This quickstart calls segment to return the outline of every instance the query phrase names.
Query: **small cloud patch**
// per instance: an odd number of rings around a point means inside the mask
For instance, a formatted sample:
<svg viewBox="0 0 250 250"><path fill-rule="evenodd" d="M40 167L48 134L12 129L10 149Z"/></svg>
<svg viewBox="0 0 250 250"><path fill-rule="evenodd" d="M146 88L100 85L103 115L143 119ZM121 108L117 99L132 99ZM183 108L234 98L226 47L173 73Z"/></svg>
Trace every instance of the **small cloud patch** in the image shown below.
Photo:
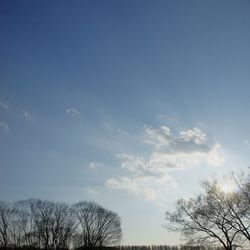
<svg viewBox="0 0 250 250"><path fill-rule="evenodd" d="M99 162L90 162L89 165L89 169L93 170L98 169L104 166L103 165L103 164Z"/></svg>
<svg viewBox="0 0 250 250"><path fill-rule="evenodd" d="M0 102L0 109L7 110L9 110L9 106L5 103Z"/></svg>
<svg viewBox="0 0 250 250"><path fill-rule="evenodd" d="M95 189L91 187L87 187L86 190L88 193L94 194L98 194L98 191Z"/></svg>
<svg viewBox="0 0 250 250"><path fill-rule="evenodd" d="M76 116L80 115L80 111L76 108L72 107L66 109L66 114L72 117L76 117Z"/></svg>
<svg viewBox="0 0 250 250"><path fill-rule="evenodd" d="M96 169L98 166L98 164L93 162L92 161L89 165L89 168L92 169Z"/></svg>
<svg viewBox="0 0 250 250"><path fill-rule="evenodd" d="M31 112L30 114L27 110L23 110L23 114L24 116L27 120L31 120L32 118Z"/></svg>
<svg viewBox="0 0 250 250"><path fill-rule="evenodd" d="M0 123L0 131L3 132L9 132L10 129L9 128L8 124L6 122L2 121Z"/></svg>

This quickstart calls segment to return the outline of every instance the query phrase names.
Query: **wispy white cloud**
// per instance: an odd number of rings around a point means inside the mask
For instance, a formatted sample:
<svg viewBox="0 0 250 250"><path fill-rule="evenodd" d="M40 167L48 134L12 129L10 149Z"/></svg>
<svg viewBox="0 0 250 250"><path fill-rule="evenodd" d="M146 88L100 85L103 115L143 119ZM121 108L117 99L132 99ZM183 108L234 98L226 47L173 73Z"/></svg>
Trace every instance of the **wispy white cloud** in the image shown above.
<svg viewBox="0 0 250 250"><path fill-rule="evenodd" d="M197 165L203 163L210 165L218 166L223 164L224 159L221 155L221 145L216 142L210 142L206 133L205 133L198 128L194 128L173 133L171 129L166 126L162 126L159 128L155 128L145 125L144 128L144 137L143 142L152 145L152 150L148 158L124 153L115 156L121 161L121 168L127 170L127 175L109 179L105 183L106 186L113 189L126 190L129 192L137 194L141 194L148 199L155 199L163 189L178 189L178 184L169 173L170 170L186 169Z"/></svg>
<svg viewBox="0 0 250 250"><path fill-rule="evenodd" d="M128 136L129 135L128 132L125 131L120 128L118 128L117 131L120 135L124 136Z"/></svg>
<svg viewBox="0 0 250 250"><path fill-rule="evenodd" d="M142 157L123 153L116 155L117 159L121 161L121 168L127 170L128 172L127 176L123 176L116 178L111 178L105 181L105 185L109 188L128 191L128 192L133 193L137 195L141 195L149 200L154 200L161 194L163 190L176 190L178 187L178 185L174 178L166 172L159 171L159 169L155 169Z"/></svg>
<svg viewBox="0 0 250 250"><path fill-rule="evenodd" d="M72 107L70 107L66 109L66 114L72 117L76 117L76 116L80 115L80 111L76 108Z"/></svg>
<svg viewBox="0 0 250 250"><path fill-rule="evenodd" d="M88 192L92 194L98 194L99 193L96 189L91 187L87 187L86 190Z"/></svg>
<svg viewBox="0 0 250 250"><path fill-rule="evenodd" d="M207 135L198 128L195 127L191 129L181 131L176 134L172 133L171 128L164 126L159 127L161 128L155 129L147 126L143 129L145 130L146 142L150 142L153 146L152 153L149 160L149 165L155 168L161 169L170 168L174 168L178 169L196 165L204 161L208 164L217 166L222 164L224 160L220 153L221 147L220 143L214 142L210 142L207 137Z"/></svg>
<svg viewBox="0 0 250 250"><path fill-rule="evenodd" d="M99 162L90 162L89 165L89 169L93 169L92 170L100 168L104 165L103 164Z"/></svg>
<svg viewBox="0 0 250 250"><path fill-rule="evenodd" d="M172 135L171 131L169 127L163 125L158 129L152 127L147 125L145 125L144 128L145 135L145 139L144 142L157 145L166 144L168 144L172 139Z"/></svg>
<svg viewBox="0 0 250 250"><path fill-rule="evenodd" d="M156 118L164 122L177 121L177 117L173 115L159 114L157 114Z"/></svg>
<svg viewBox="0 0 250 250"><path fill-rule="evenodd" d="M92 162L89 164L89 168L92 169L96 169L97 167L96 163Z"/></svg>
<svg viewBox="0 0 250 250"><path fill-rule="evenodd" d="M145 168L145 163L143 157L140 157L129 154L123 153L119 154L116 155L116 156L121 162L121 168L127 169L128 170L132 172L143 172Z"/></svg>
<svg viewBox="0 0 250 250"><path fill-rule="evenodd" d="M189 129L185 131L181 131L180 134L180 140L188 142L194 142L196 144L202 144L206 143L207 139L207 135L204 133L198 128L194 127L193 129Z"/></svg>
<svg viewBox="0 0 250 250"><path fill-rule="evenodd" d="M174 180L172 176L171 176L167 174L166 175L159 177L157 177L152 175L136 176L135 175L129 176L122 176L118 178L111 178L107 180L106 180L105 184L108 188L120 190L124 190L131 193L138 195L141 195L148 200L155 200L158 196L162 195L164 191L169 190L174 190L178 189L178 185L176 181Z"/></svg>
<svg viewBox="0 0 250 250"><path fill-rule="evenodd" d="M114 120L113 116L109 113L102 109L100 109L98 110L101 121L103 128L107 130L109 132L114 133L112 134L122 136L124 137L129 136L129 133L123 129L119 127L116 126Z"/></svg>
<svg viewBox="0 0 250 250"><path fill-rule="evenodd" d="M32 118L32 117L31 113L26 110L23 110L23 114L24 116L27 120L31 120Z"/></svg>
<svg viewBox="0 0 250 250"><path fill-rule="evenodd" d="M9 110L9 106L5 103L0 102L0 109L7 110Z"/></svg>
<svg viewBox="0 0 250 250"><path fill-rule="evenodd" d="M0 124L0 131L5 132L9 132L9 127L7 123L3 121L1 121Z"/></svg>

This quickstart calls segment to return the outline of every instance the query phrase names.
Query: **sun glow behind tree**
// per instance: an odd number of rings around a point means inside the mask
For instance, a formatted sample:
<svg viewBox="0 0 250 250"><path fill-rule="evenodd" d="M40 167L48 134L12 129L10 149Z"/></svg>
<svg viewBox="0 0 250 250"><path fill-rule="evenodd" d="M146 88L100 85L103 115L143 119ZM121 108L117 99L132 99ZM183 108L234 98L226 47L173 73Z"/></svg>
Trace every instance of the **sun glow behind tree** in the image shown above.
<svg viewBox="0 0 250 250"><path fill-rule="evenodd" d="M226 194L229 194L234 193L238 191L238 187L234 180L231 179L233 178L230 178L226 179L219 181L218 186L219 190L220 190Z"/></svg>
<svg viewBox="0 0 250 250"><path fill-rule="evenodd" d="M249 227L249 176L245 176L245 178L240 179L233 174L231 176L223 180L219 179L205 180L201 183L203 189L202 193L189 199L181 199L177 201L175 212L166 212L166 219L171 223L165 226L170 230L180 232L185 238L190 245L221 245L227 250L232 250L234 245L249 247L250 234Z"/></svg>

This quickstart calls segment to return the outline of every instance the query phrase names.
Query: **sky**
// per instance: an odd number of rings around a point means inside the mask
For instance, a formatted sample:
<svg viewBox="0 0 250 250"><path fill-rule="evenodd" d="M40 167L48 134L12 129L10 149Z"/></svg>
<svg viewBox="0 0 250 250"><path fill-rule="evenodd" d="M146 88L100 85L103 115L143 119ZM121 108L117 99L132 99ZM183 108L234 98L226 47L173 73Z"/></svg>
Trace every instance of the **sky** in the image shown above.
<svg viewBox="0 0 250 250"><path fill-rule="evenodd" d="M246 0L188 0L155 0L129 0L123 1L111 0L61 1L2 0L0 4L0 192L0 200L11 202L32 197L71 203L83 200L95 201L119 214L122 220L123 239L121 244L180 244L180 236L165 229L165 211L173 211L175 201L180 198L187 198L201 192L200 181L216 176L222 180L232 171L247 170L250 163L250 45L250 2Z"/></svg>

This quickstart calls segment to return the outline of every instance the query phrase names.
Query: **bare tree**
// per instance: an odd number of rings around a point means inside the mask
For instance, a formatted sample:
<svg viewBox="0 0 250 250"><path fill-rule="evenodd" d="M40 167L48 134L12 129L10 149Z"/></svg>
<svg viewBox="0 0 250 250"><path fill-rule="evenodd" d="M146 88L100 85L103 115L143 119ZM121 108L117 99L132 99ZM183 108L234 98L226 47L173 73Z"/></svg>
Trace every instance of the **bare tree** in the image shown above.
<svg viewBox="0 0 250 250"><path fill-rule="evenodd" d="M20 201L10 204L4 202L0 202L0 247L19 247L24 246L48 249L56 249L69 248L73 241L77 247L83 245L90 247L95 246L104 246L118 244L121 238L121 224L119 216L115 213L102 207L96 203L90 202L82 202L78 203L72 207L64 203L55 202L37 199L29 199Z"/></svg>
<svg viewBox="0 0 250 250"><path fill-rule="evenodd" d="M12 205L12 207L10 212L9 227L9 232L10 246L13 247L20 247L22 244L23 236L22 232L23 233L20 227L20 222L18 213L15 210Z"/></svg>
<svg viewBox="0 0 250 250"><path fill-rule="evenodd" d="M55 249L64 248L68 248L70 243L71 238L76 227L75 215L72 210L67 204L61 203L57 203L49 201L43 200L33 200L32 209L32 213L34 220L36 228L36 232L34 232L38 239L39 245L46 249L52 248Z"/></svg>
<svg viewBox="0 0 250 250"><path fill-rule="evenodd" d="M51 228L54 223L53 217L52 216L54 208L54 203L49 201L41 200L32 200L31 209L35 224L36 232L35 232L37 239L38 237L39 246L44 247L42 248L48 249L53 246L52 245L52 235Z"/></svg>
<svg viewBox="0 0 250 250"><path fill-rule="evenodd" d="M250 242L250 175L246 175L243 171L240 174L236 176L233 172L232 174L232 178L236 184L237 188L236 192L232 193L223 201L225 204L229 209L231 217L230 220L233 222L232 225L248 242Z"/></svg>
<svg viewBox="0 0 250 250"><path fill-rule="evenodd" d="M67 248L70 243L71 237L75 228L76 221L75 216L71 208L66 204L62 203L58 203L41 200L29 199L31 200L25 200L14 203L13 214L13 227L11 227L11 231L14 239L15 239L15 246L26 245L24 246L36 247L40 246L41 247L58 249L61 248Z"/></svg>
<svg viewBox="0 0 250 250"><path fill-rule="evenodd" d="M13 206L14 213L17 218L15 224L19 231L22 236L22 244L23 246L34 247L38 247L39 245L39 241L37 229L33 212L35 211L35 206L36 200L32 199L27 199L29 200L23 200L15 202Z"/></svg>
<svg viewBox="0 0 250 250"><path fill-rule="evenodd" d="M11 212L11 208L10 204L6 203L7 202L0 201L0 246L5 248L9 246L10 246L11 242L10 241L10 226Z"/></svg>
<svg viewBox="0 0 250 250"><path fill-rule="evenodd" d="M241 232L235 219L232 215L232 208L235 208L235 212L242 220L243 216L239 207L237 209L237 202L239 198L237 193L233 194L228 194L219 189L216 181L211 182L206 181L202 183L205 193L198 195L194 198L186 200L182 199L177 201L175 212L166 212L166 218L171 224L166 226L169 229L178 231L182 233L188 241L189 244L221 244L225 249L230 250L235 246L244 244L244 240Z"/></svg>
<svg viewBox="0 0 250 250"><path fill-rule="evenodd" d="M220 190L220 186L217 180L209 181L205 181L202 183L207 193L208 193L219 201L223 209L227 211L227 215L225 218L228 224L230 224L234 230L238 232L244 238L246 242L250 242L250 176L245 174L246 173L242 172L236 176L233 172L228 178L232 179L231 180L231 185L234 186L234 191L226 193Z"/></svg>
<svg viewBox="0 0 250 250"><path fill-rule="evenodd" d="M55 249L66 248L69 246L71 238L76 228L76 224L75 215L73 211L67 204L63 203L58 203L54 204L54 209L53 214L54 222L51 228L52 234L52 243Z"/></svg>
<svg viewBox="0 0 250 250"><path fill-rule="evenodd" d="M96 203L83 201L78 203L74 205L75 212L78 219L81 230L81 237L76 237L79 242L83 242L85 246L89 247L100 246L107 246L112 245L119 244L121 239L122 234L121 229L121 222L120 218L118 214L104 208Z"/></svg>

